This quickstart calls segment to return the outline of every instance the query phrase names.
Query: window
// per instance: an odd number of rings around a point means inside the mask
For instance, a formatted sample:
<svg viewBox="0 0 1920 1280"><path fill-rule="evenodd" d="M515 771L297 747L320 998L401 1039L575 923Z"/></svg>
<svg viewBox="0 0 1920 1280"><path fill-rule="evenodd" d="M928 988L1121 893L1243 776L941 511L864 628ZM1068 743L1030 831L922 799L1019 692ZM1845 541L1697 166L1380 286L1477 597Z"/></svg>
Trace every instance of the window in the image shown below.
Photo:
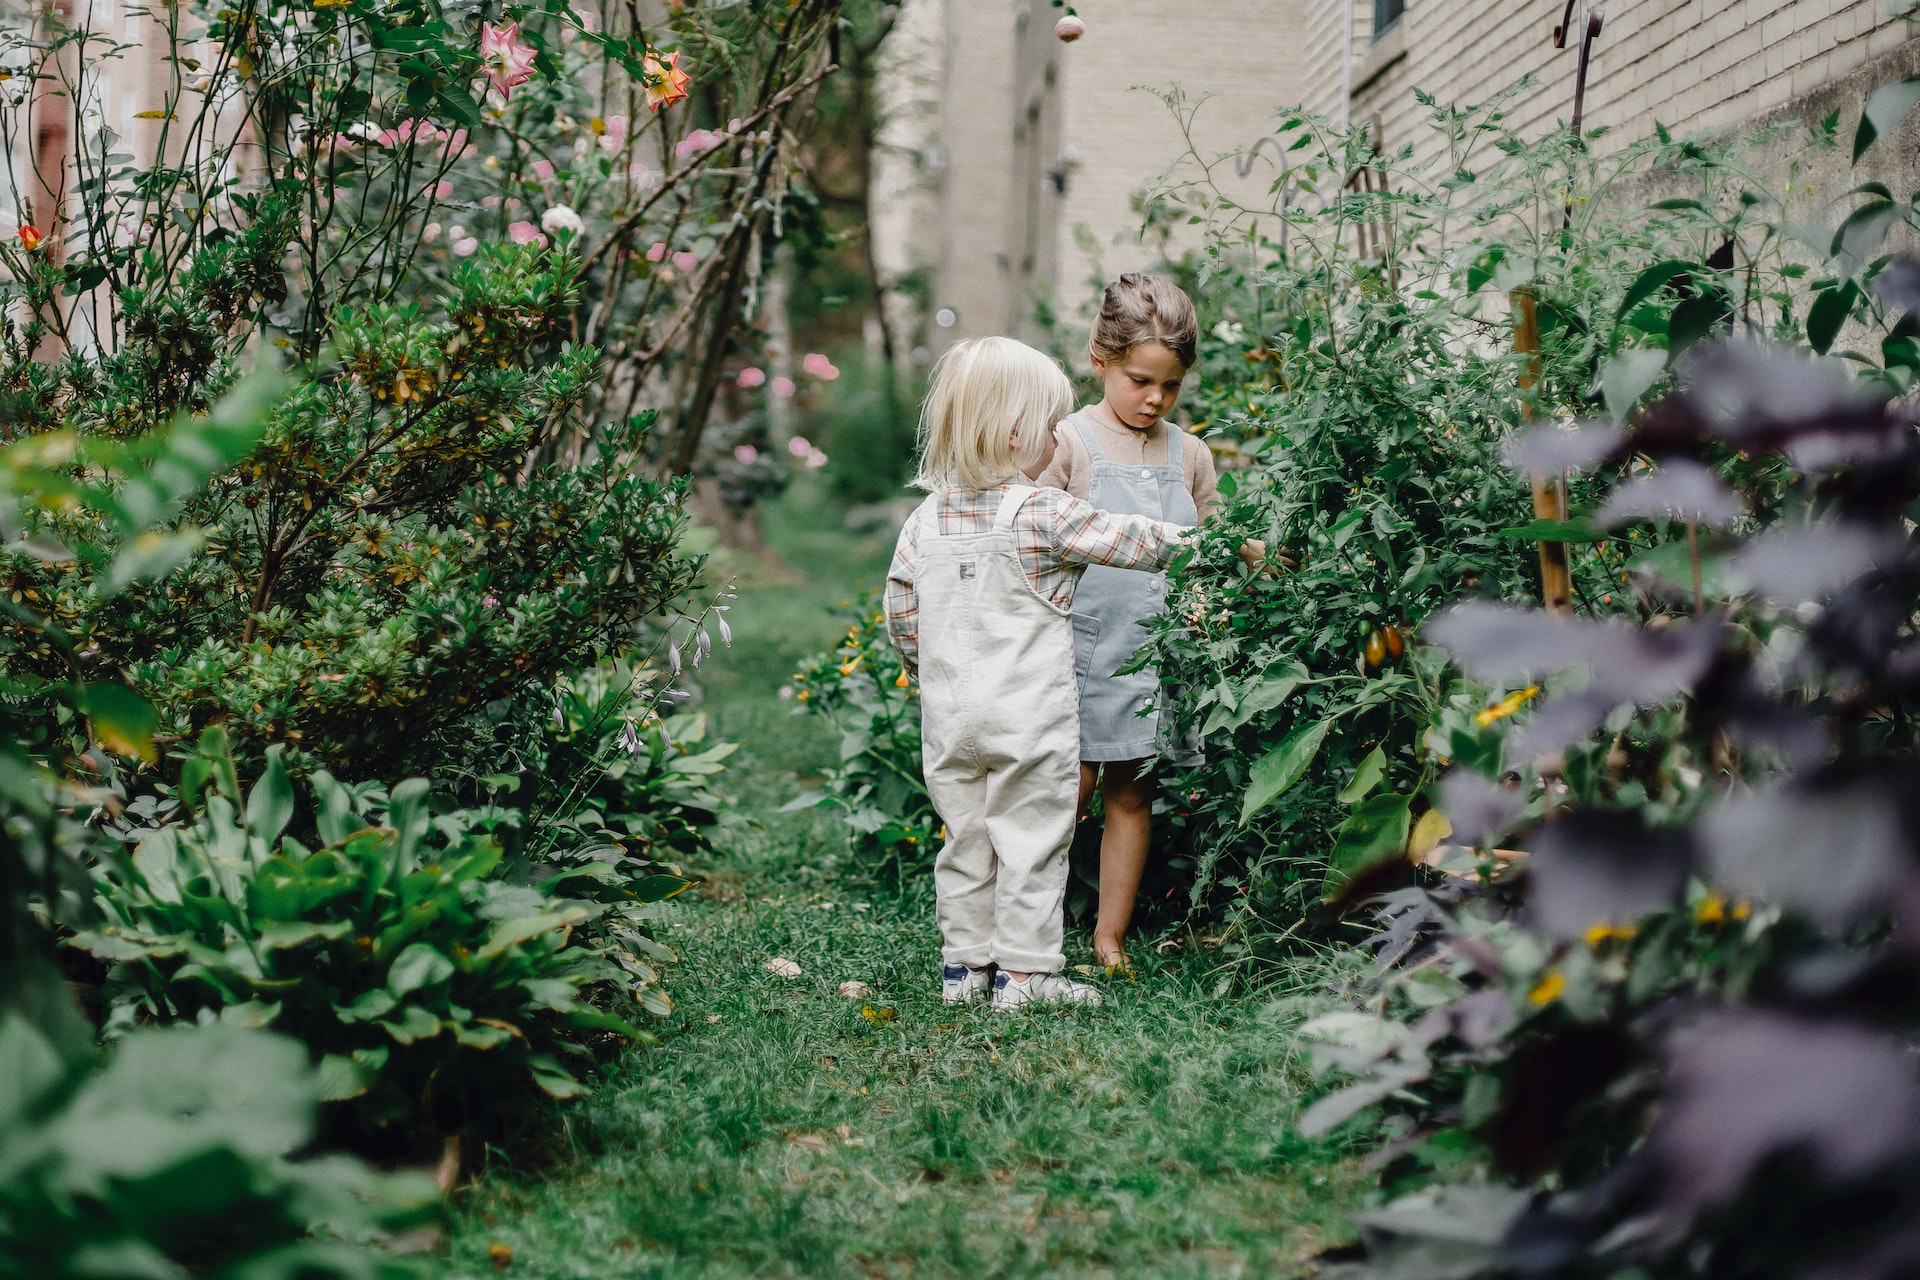
<svg viewBox="0 0 1920 1280"><path fill-rule="evenodd" d="M1384 32L1401 18L1405 8L1405 0L1374 0L1373 15L1373 38L1378 39Z"/></svg>

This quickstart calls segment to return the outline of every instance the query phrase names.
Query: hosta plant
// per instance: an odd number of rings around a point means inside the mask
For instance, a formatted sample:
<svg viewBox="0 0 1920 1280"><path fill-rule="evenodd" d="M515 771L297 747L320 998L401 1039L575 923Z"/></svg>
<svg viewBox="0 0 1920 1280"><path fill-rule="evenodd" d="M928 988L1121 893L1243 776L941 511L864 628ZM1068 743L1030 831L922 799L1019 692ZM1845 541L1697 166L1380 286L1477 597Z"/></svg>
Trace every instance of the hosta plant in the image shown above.
<svg viewBox="0 0 1920 1280"><path fill-rule="evenodd" d="M96 874L101 925L81 931L69 943L112 965L106 984L110 1035L145 1022L214 1019L273 1027L300 1040L318 1066L343 1125L369 1134L389 1126L449 1134L491 1120L536 1089L558 1098L578 1094L592 1036L642 1037L629 1022L588 1002L584 989L597 983L618 992L632 981L603 948L579 945L570 934L594 914L589 905L495 877L504 853L482 811L435 812L420 779L383 789L343 784L323 772L312 777L312 843L295 838L296 792L274 751L241 809L232 799L238 788L225 753L209 742L182 782L194 820L150 830L128 856L103 861Z"/></svg>
<svg viewBox="0 0 1920 1280"><path fill-rule="evenodd" d="M349 1157L301 1155L313 1137L323 1087L302 1046L286 1037L236 1026L149 1029L128 1037L102 1066L64 1059L38 1027L12 1013L0 1016L0 1058L7 1076L0 1103L0 1273L4 1280L110 1280L117 1277L199 1276L214 1280L407 1280L426 1274L424 1265L365 1247L382 1231L433 1221L439 1196L432 1179L420 1174L376 1174Z"/></svg>

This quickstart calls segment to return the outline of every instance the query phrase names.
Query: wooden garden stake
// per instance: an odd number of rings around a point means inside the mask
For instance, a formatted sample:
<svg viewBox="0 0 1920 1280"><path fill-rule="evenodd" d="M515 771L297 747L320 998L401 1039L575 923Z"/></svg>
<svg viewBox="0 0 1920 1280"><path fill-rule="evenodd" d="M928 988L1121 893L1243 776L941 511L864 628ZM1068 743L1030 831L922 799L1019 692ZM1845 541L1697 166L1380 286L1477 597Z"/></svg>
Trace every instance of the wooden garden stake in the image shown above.
<svg viewBox="0 0 1920 1280"><path fill-rule="evenodd" d="M1535 300L1530 290L1521 286L1510 293L1516 353L1526 357L1517 381L1523 394L1524 412L1532 417L1534 402L1530 394L1539 382L1541 344ZM1549 612L1563 616L1571 615L1571 577L1566 542L1541 539L1538 544L1543 600ZM1566 519L1565 476L1530 475L1534 515L1538 519L1561 521Z"/></svg>

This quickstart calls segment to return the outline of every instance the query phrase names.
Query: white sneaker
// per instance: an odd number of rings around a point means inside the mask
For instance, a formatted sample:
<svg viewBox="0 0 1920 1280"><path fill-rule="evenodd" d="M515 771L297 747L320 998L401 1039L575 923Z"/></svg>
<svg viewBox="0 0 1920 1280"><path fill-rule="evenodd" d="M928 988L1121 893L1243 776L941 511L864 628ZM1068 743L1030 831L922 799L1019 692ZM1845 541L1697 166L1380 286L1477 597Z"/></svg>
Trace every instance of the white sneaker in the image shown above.
<svg viewBox="0 0 1920 1280"><path fill-rule="evenodd" d="M968 1003L987 994L989 987L989 967L973 968L963 964L943 964L942 999L946 1004L957 1004Z"/></svg>
<svg viewBox="0 0 1920 1280"><path fill-rule="evenodd" d="M1068 980L1057 973L1032 973L1024 980L1015 980L1004 970L996 973L993 985L991 1009L995 1011L1007 1011L1028 1003L1068 1003L1099 1005L1103 998L1101 992L1093 986Z"/></svg>

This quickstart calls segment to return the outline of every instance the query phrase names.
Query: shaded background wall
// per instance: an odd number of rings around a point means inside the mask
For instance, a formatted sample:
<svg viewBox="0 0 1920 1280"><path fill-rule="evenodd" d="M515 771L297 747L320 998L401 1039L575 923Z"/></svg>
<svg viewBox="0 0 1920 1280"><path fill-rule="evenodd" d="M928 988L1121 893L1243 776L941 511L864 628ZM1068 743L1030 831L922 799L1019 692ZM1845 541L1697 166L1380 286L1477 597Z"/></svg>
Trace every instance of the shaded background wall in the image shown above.
<svg viewBox="0 0 1920 1280"><path fill-rule="evenodd" d="M1371 123L1384 147L1430 146L1415 88L1455 103L1484 101L1529 75L1535 82L1511 100L1508 121L1532 136L1564 125L1571 112L1577 50L1551 46L1563 0L1086 0L1076 6L1088 33L1071 45L1052 36L1058 10L1044 0L905 0L885 71L891 147L871 218L884 287L913 281L912 297L895 292L901 331L915 334L922 358L958 337L994 332L1033 335L1037 313L1080 326L1097 280L1148 266L1195 240L1177 227L1170 246L1142 239L1136 200L1185 149L1179 122L1153 90L1213 95L1194 115L1194 142L1235 194L1257 203L1274 174L1264 163L1235 189L1232 160L1270 130L1275 108L1298 105L1333 119ZM1871 88L1920 70L1916 28L1879 0L1622 0L1606 7L1589 73L1585 117L1606 148L1651 135L1656 121L1679 133L1731 131L1783 120L1817 121L1840 107L1847 128ZM1842 149L1812 157L1791 137L1754 157L1756 179L1783 191L1790 164L1803 164L1800 182L1828 198L1869 176L1909 190L1916 178L1912 146L1884 146L1854 175Z"/></svg>

